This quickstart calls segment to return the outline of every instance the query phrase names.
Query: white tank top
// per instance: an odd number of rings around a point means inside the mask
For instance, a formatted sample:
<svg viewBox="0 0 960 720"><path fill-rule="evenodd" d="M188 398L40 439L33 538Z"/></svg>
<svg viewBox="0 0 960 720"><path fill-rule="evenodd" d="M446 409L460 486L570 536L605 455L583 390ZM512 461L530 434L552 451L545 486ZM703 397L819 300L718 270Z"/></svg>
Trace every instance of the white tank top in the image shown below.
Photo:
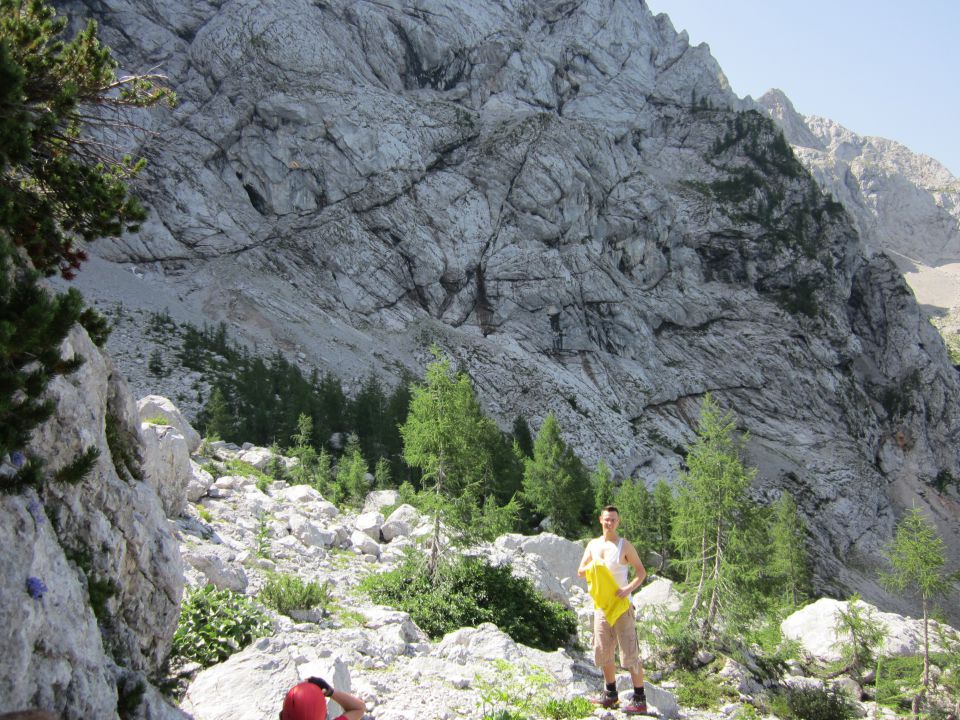
<svg viewBox="0 0 960 720"><path fill-rule="evenodd" d="M609 555L604 559L604 563L610 571L617 583L621 587L625 586L628 581L628 576L629 566L620 562L623 552L623 547L624 539L620 538L615 555Z"/></svg>

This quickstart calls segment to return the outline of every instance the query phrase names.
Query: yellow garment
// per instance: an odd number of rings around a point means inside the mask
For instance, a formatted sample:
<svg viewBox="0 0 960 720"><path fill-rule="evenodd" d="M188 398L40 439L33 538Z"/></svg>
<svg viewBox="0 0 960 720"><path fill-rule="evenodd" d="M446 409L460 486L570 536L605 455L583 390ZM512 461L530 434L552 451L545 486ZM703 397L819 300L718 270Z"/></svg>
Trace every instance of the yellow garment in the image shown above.
<svg viewBox="0 0 960 720"><path fill-rule="evenodd" d="M609 625L613 626L617 620L630 606L630 601L628 597L618 597L616 593L620 588L608 567L602 562L595 560L587 567L586 576L589 592L597 607L603 611Z"/></svg>

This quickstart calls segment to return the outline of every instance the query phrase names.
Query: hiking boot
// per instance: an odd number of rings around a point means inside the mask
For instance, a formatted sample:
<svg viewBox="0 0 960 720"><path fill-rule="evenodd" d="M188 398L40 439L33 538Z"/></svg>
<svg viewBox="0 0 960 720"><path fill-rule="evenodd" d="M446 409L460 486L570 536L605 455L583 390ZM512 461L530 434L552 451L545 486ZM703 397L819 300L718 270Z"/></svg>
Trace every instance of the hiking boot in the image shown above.
<svg viewBox="0 0 960 720"><path fill-rule="evenodd" d="M622 710L626 715L646 715L648 712L645 700L641 700L634 697L627 706L623 707Z"/></svg>
<svg viewBox="0 0 960 720"><path fill-rule="evenodd" d="M608 709L617 708L619 705L619 696L615 694L611 695L607 693L603 693L599 697L591 698L590 702L595 705Z"/></svg>

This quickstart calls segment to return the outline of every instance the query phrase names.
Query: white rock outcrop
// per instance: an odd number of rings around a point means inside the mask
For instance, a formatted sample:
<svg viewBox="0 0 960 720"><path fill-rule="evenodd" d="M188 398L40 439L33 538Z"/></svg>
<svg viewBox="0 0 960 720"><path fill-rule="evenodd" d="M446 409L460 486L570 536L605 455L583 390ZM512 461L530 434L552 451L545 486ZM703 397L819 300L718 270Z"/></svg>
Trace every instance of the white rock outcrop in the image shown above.
<svg viewBox="0 0 960 720"><path fill-rule="evenodd" d="M91 445L101 452L93 471L78 485L66 485L47 480L40 492L0 497L0 543L3 547L0 576L5 591L0 598L0 646L0 710L42 706L65 720L117 719L118 699L142 684L144 690L165 661L176 625L184 580L178 545L171 533L160 496L151 482L136 479L136 454L143 452L146 466L157 462L151 445L141 446L137 408L124 383L108 359L81 329L74 329L62 345L64 357L81 356L85 363L73 374L52 380L49 391L57 403L53 417L36 431L28 449L54 469L64 466ZM186 717L151 691L145 694L153 717L169 719ZM109 414L114 440L126 446L125 460L113 455L104 430Z"/></svg>

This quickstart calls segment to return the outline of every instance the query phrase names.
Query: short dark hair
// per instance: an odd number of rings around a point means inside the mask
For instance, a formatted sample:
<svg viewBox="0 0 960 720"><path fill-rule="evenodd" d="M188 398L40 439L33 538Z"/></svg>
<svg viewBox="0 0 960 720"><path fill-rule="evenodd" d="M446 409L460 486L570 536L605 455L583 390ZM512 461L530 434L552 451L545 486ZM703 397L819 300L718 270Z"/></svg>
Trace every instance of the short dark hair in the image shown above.
<svg viewBox="0 0 960 720"><path fill-rule="evenodd" d="M606 512L614 512L618 514L619 515L620 513L617 507L613 505L607 505L602 508L601 513Z"/></svg>

